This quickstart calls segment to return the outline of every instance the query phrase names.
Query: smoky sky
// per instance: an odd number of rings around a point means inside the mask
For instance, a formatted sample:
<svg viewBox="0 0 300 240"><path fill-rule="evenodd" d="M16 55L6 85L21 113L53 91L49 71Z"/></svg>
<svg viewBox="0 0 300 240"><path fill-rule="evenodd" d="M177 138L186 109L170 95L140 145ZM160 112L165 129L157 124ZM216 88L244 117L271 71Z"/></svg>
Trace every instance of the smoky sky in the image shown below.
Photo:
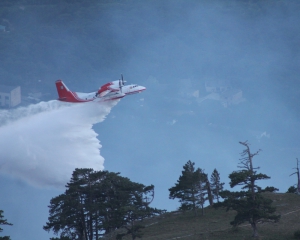
<svg viewBox="0 0 300 240"><path fill-rule="evenodd" d="M22 58L18 63L30 69L33 73L27 72L25 77L33 76L44 79L50 84L51 78L59 74L63 78L68 78L77 83L87 80L92 81L100 78L115 79L121 70L134 68L135 71L123 72L131 78L145 78L154 73L157 77L181 79L192 75L199 81L210 78L224 78L242 85L260 84L261 91L266 91L270 87L268 79L272 78L275 85L283 81L282 76L288 67L291 75L297 66L298 37L297 27L299 20L297 14L298 4L288 4L272 1L266 1L252 4L245 1L232 1L227 3L216 1L191 1L187 2L179 1L148 1L129 3L94 3L95 7L89 4L81 6L81 16L76 11L78 4L70 4L63 2L56 7L47 11L38 5L25 7L22 11L17 4L15 15L3 12L4 17L10 18L15 30L14 34L23 34L22 44L15 46L9 42L7 47L17 55L21 55L31 61L24 62ZM34 68L29 65L39 59L38 68ZM257 88L249 87L252 91L257 92Z"/></svg>
<svg viewBox="0 0 300 240"><path fill-rule="evenodd" d="M272 185L284 192L295 183L295 178L289 177L300 154L299 141L299 51L299 1L158 1L77 1L73 3L61 0L56 7L50 7L50 0L44 4L14 5L13 12L4 7L0 16L10 21L12 30L9 35L0 35L2 44L0 58L5 60L0 67L1 84L21 85L24 96L33 89L43 92L45 103L57 98L54 81L61 78L71 90L82 92L94 91L107 82L119 79L122 72L127 83L135 83L148 88L141 94L124 98L107 113L105 121L96 124L75 111L79 119L89 122L89 127L81 128L85 137L93 139L93 144L82 150L81 154L87 154L88 149L96 149L101 141L101 153L96 159L105 158L103 167L107 170L118 172L134 181L155 186L155 198L152 206L173 211L179 206L178 201L169 199L168 189L175 184L185 163L190 160L210 175L214 168L218 170L225 185L229 189L228 176L237 166L243 148L238 141L249 141L252 152L263 149L255 159L254 165L262 167L258 171L272 176L270 180L260 183L263 187ZM219 81L227 82L230 88L242 90L243 101L236 105L224 107L220 101L209 99L202 101L208 94L204 82ZM8 213L14 209L7 202L5 211L9 220L16 222ZM69 130L73 123L62 117L61 122ZM46 143L54 147L58 145L57 139ZM36 238L28 233L31 239L41 239L46 237ZM44 200L45 209L50 201ZM23 188L16 184L15 189ZM47 118L47 124L53 123ZM19 166L22 171L27 168ZM71 178L66 174L65 179Z"/></svg>

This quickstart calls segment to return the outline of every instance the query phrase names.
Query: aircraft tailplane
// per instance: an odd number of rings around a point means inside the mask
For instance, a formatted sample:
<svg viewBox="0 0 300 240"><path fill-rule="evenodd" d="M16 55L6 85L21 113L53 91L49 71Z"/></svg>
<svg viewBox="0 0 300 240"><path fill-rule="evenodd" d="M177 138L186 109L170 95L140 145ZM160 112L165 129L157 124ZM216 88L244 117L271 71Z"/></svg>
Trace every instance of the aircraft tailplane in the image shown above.
<svg viewBox="0 0 300 240"><path fill-rule="evenodd" d="M80 102L80 101L75 93L69 90L65 84L64 84L62 80L58 80L55 82L59 98L57 99L61 101L72 102Z"/></svg>

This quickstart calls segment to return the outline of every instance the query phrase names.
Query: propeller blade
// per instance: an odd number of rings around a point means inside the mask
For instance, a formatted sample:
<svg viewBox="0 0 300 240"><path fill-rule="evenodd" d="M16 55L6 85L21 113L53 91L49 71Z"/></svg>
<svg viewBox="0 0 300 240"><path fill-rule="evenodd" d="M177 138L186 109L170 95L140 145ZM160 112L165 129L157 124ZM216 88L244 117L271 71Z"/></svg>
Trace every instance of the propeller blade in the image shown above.
<svg viewBox="0 0 300 240"><path fill-rule="evenodd" d="M122 94L122 83L120 78L119 83L119 87Z"/></svg>
<svg viewBox="0 0 300 240"><path fill-rule="evenodd" d="M127 81L124 81L123 76L123 74L121 74L122 86L124 86L124 83Z"/></svg>

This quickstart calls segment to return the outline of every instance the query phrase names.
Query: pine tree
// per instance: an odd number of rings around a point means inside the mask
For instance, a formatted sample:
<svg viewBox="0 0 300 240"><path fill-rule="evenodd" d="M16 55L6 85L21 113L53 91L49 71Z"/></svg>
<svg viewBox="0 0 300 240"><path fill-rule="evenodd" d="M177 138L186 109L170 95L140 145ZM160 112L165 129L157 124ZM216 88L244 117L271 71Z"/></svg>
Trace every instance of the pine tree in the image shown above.
<svg viewBox="0 0 300 240"><path fill-rule="evenodd" d="M70 182L66 184L67 190L62 194L50 200L48 223L44 226L44 230L48 231L52 230L55 234L59 234L61 239L66 238L82 240L98 240L105 234L109 233L117 229L131 224L133 227L130 231L131 236L137 236L137 223L144 218L155 215L160 214L160 210L149 207L150 202L143 199L151 192L154 198L154 185L146 186L130 181L129 179L119 176L119 173L114 173L106 171L95 171L92 169L75 169L72 175Z"/></svg>
<svg viewBox="0 0 300 240"><path fill-rule="evenodd" d="M240 165L239 166L242 170L232 172L229 176L230 180L231 178L230 187L232 188L236 186L242 186L242 191L235 192L231 192L227 190L220 192L220 196L224 199L224 202L220 202L213 205L216 207L226 207L226 210L232 209L238 212L234 219L231 223L233 226L237 226L245 222L249 222L253 230L253 237L258 237L257 223L264 220L271 221L279 221L280 215L275 215L276 208L272 206L272 200L265 198L262 194L262 189L255 182L259 180L269 179L270 177L264 174L259 173L255 170L259 169L253 167L253 157L257 155L260 150L255 153L250 152L249 144L246 142L239 142L247 148L241 153Z"/></svg>
<svg viewBox="0 0 300 240"><path fill-rule="evenodd" d="M215 168L211 175L210 181L211 189L215 199L217 199L217 203L218 201L219 203L220 193L223 189L223 187L224 183L221 183L220 180L220 175L219 173Z"/></svg>
<svg viewBox="0 0 300 240"><path fill-rule="evenodd" d="M285 193L297 193L297 188L294 186L291 186L287 189L289 190Z"/></svg>
<svg viewBox="0 0 300 240"><path fill-rule="evenodd" d="M166 211L162 210L159 210L155 208L152 208L148 205L153 201L154 195L154 185L149 186L145 187L139 191L132 192L132 204L125 207L126 209L125 222L127 223L122 226L128 231L122 234L118 234L117 238L123 239L121 238L126 235L131 235L132 239L140 238L144 235L140 230L146 227L142 224L143 218L146 218L161 214Z"/></svg>
<svg viewBox="0 0 300 240"><path fill-rule="evenodd" d="M207 181L207 176L204 172L203 170L198 168L196 171L196 172L199 176L198 182L196 184L196 195L195 193L196 200L196 204L200 206L201 208L201 212L203 216L204 214L204 205L206 201L207 199L208 201L208 195L207 186L208 188Z"/></svg>
<svg viewBox="0 0 300 240"><path fill-rule="evenodd" d="M7 219L4 219L3 213L5 212L2 210L0 210L0 225L9 225L11 226L12 224L8 222L7 223ZM3 236L5 237L0 237L0 240L10 240L10 237L8 236ZM0 226L0 232L4 231L3 230Z"/></svg>
<svg viewBox="0 0 300 240"><path fill-rule="evenodd" d="M195 215L197 215L197 208L204 205L204 204L207 199L205 195L207 194L207 190L205 186L206 182L206 175L201 168L195 169L195 164L189 160L183 167L182 175L179 178L174 187L169 188L169 198L172 199L178 198L181 204L179 209L184 210L193 210Z"/></svg>
<svg viewBox="0 0 300 240"><path fill-rule="evenodd" d="M214 199L213 193L211 187L211 183L209 182L207 174L204 175L206 175L205 179L206 177L205 181L206 179L206 185L207 193L208 197L207 197L209 201L209 205L212 206L213 206L213 197Z"/></svg>

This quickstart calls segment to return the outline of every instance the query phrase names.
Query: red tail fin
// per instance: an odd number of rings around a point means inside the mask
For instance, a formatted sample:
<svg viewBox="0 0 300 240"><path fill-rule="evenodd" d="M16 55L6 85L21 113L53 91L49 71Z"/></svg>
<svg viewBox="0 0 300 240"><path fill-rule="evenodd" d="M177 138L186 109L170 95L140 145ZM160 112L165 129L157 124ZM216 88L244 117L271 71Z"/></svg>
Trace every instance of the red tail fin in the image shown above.
<svg viewBox="0 0 300 240"><path fill-rule="evenodd" d="M67 87L63 82L62 80L58 80L55 82L59 98L57 99L61 101L72 102L79 102L74 95L74 93L70 91Z"/></svg>

